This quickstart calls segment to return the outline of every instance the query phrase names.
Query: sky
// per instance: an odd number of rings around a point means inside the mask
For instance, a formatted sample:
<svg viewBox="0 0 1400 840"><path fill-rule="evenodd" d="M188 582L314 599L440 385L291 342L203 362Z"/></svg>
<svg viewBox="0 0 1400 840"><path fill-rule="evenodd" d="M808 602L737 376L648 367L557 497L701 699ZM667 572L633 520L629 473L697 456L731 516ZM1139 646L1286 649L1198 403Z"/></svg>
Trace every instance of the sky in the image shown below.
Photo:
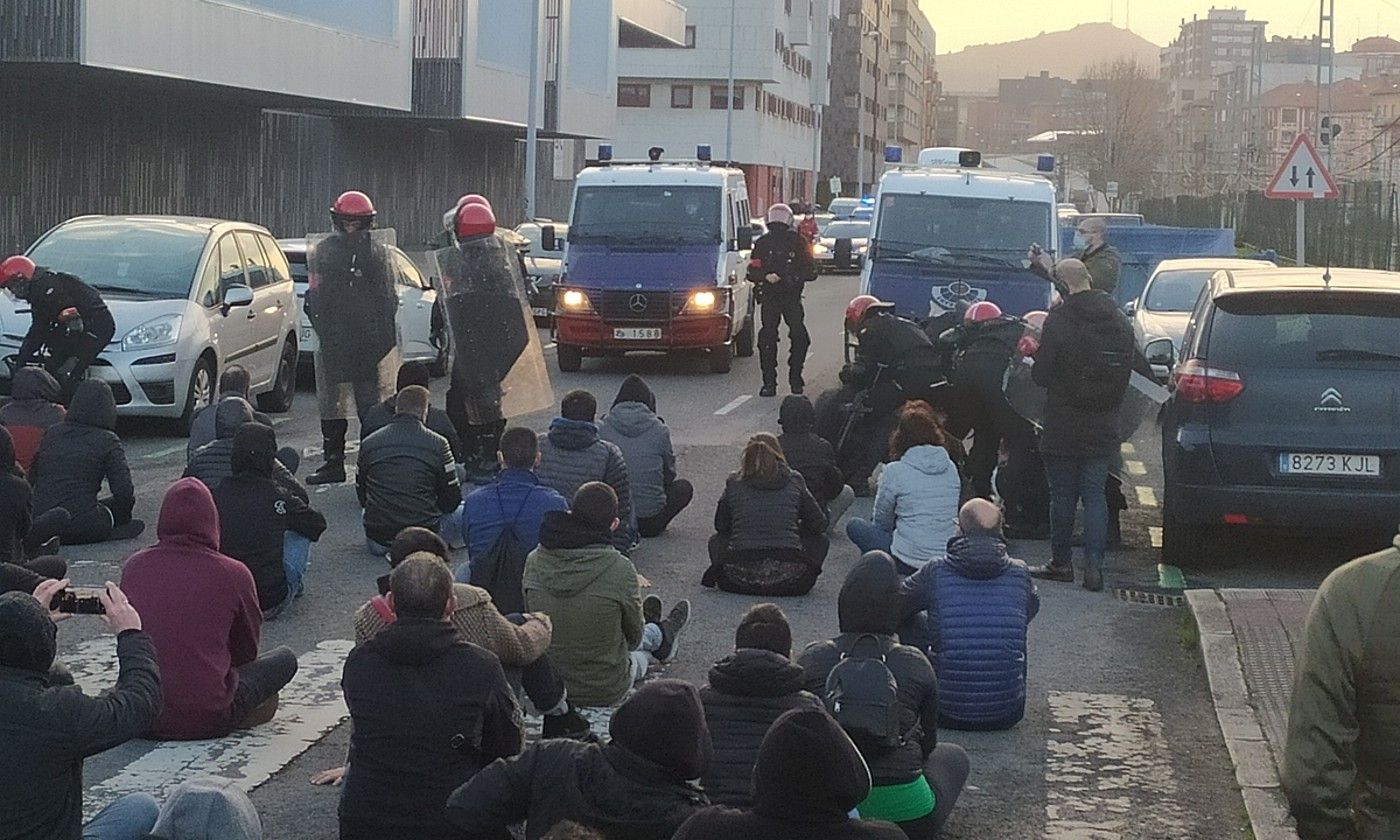
<svg viewBox="0 0 1400 840"><path fill-rule="evenodd" d="M953 52L973 44L1005 42L1033 36L1041 32L1068 29L1081 22L1109 21L1127 27L1160 46L1168 43L1176 34L1181 20L1197 15L1204 17L1212 5L1211 0L992 0L970 5L940 0L918 0L937 33L937 53ZM1400 0L1335 0L1337 43L1344 50L1360 37L1386 34L1400 39ZM1217 2L1220 8L1238 7L1247 10L1251 19L1268 20L1267 35L1303 36L1317 34L1319 0L1241 0L1237 3Z"/></svg>

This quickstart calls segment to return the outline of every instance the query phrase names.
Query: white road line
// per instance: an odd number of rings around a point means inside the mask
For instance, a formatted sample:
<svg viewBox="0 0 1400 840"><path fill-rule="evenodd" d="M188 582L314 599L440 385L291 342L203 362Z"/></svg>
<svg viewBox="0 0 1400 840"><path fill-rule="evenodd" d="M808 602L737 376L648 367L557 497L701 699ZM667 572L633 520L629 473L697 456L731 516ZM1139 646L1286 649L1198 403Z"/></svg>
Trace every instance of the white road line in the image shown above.
<svg viewBox="0 0 1400 840"><path fill-rule="evenodd" d="M1109 840L1138 835L1143 826L1152 826L1153 836L1187 836L1188 828L1172 766L1171 753L1163 733L1163 721L1152 700L1121 695L1068 692L1051 692L1048 699L1053 720L1047 741L1046 780L1046 821L1043 836L1047 840Z"/></svg>
<svg viewBox="0 0 1400 840"><path fill-rule="evenodd" d="M160 743L113 776L88 788L84 795L84 816L89 817L116 798L134 792L148 792L163 802L170 790L187 778L217 776L234 780L245 793L257 787L318 741L349 715L339 686L344 660L353 644L347 640L327 640L299 658L298 674L281 692L277 715L270 723L217 740Z"/></svg>
<svg viewBox="0 0 1400 840"><path fill-rule="evenodd" d="M1125 460L1124 464L1128 473L1139 476L1146 475L1147 470L1143 462L1135 460Z"/></svg>
<svg viewBox="0 0 1400 840"><path fill-rule="evenodd" d="M1121 446L1121 453L1128 455L1135 454L1135 447L1132 443L1124 442Z"/></svg>
<svg viewBox="0 0 1400 840"><path fill-rule="evenodd" d="M1158 526L1149 526L1148 529L1151 546L1156 549L1161 549L1163 543L1162 528Z"/></svg>
<svg viewBox="0 0 1400 840"><path fill-rule="evenodd" d="M727 415L741 406L752 398L752 394L746 394L738 397L731 401L714 412L714 415L719 416Z"/></svg>
<svg viewBox="0 0 1400 840"><path fill-rule="evenodd" d="M135 456L133 460L142 460L162 458L173 454L186 451L187 443L181 443L150 452Z"/></svg>
<svg viewBox="0 0 1400 840"><path fill-rule="evenodd" d="M1139 503L1142 507L1157 507L1158 503L1154 489L1149 486L1136 486L1136 491Z"/></svg>

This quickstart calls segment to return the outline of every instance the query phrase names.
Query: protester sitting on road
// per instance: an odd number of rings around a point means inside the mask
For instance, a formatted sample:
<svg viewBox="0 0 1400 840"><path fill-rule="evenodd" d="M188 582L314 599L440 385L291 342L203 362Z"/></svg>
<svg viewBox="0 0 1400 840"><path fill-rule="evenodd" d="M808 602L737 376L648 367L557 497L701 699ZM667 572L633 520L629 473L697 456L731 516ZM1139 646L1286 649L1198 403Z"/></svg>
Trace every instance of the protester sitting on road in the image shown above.
<svg viewBox="0 0 1400 840"><path fill-rule="evenodd" d="M339 809L340 840L381 840L394 837L467 838L447 822L444 807L450 793L491 762L520 753L524 737L518 708L497 656L477 646L462 642L450 621L456 609L450 568L436 556L417 552L394 568L386 601L397 620L351 651L345 663L342 684L351 721L350 766L345 778Z"/></svg>
<svg viewBox="0 0 1400 840"><path fill-rule="evenodd" d="M123 565L122 586L139 611L154 642L165 688L163 709L149 736L162 740L194 740L224 737L237 728L247 728L270 720L276 709L279 691L296 675L297 661L291 650L283 646L259 657L261 615L255 581L248 567L220 552L220 523L212 495L198 478L181 478L171 485L163 500L157 527L158 543L133 554Z"/></svg>
<svg viewBox="0 0 1400 840"><path fill-rule="evenodd" d="M570 500L584 483L599 481L611 486L617 498L621 526L613 532L612 543L624 553L629 553L635 543L633 503L628 466L621 450L617 445L601 438L596 423L597 401L593 394L581 389L567 393L561 403L561 416L552 420L547 436L540 441L541 458L537 471L540 481Z"/></svg>
<svg viewBox="0 0 1400 840"><path fill-rule="evenodd" d="M34 456L47 429L62 421L66 415L66 409L60 401L60 387L56 379L45 369L36 367L25 367L14 372L11 387L11 399L0 407L0 425L8 430L14 442L16 460L26 472L30 469Z"/></svg>
<svg viewBox="0 0 1400 840"><path fill-rule="evenodd" d="M752 436L744 450L739 471L730 475L715 514L715 533L709 541L710 566L701 578L704 586L716 586L727 592L765 596L803 595L810 591L821 572L829 547L827 520L800 473L788 467L776 438L764 432Z"/></svg>
<svg viewBox="0 0 1400 840"><path fill-rule="evenodd" d="M212 491L234 474L233 461L234 435L245 423L257 423L272 431L272 425L258 422L251 404L242 398L234 395L227 395L215 407L215 439L197 448L187 461L184 476L198 478ZM309 494L282 460L290 449L286 448L277 452L272 468L272 478L287 494L295 496L305 503L309 501Z"/></svg>
<svg viewBox="0 0 1400 840"><path fill-rule="evenodd" d="M871 773L854 743L824 709L798 708L784 712L762 738L755 761L751 762L754 793L752 806L743 811L719 806L704 810L691 817L674 836L673 840L852 840L906 840L902 830L889 822L851 818L851 814L871 793ZM718 761L720 748L717 738L715 755Z"/></svg>
<svg viewBox="0 0 1400 840"><path fill-rule="evenodd" d="M641 376L632 373L624 380L611 408L598 425L601 438L616 445L624 456L639 537L658 537L674 518L690 504L694 495L693 485L688 480L677 478L675 457L669 427L656 415L656 398Z"/></svg>
<svg viewBox="0 0 1400 840"><path fill-rule="evenodd" d="M68 580L46 580L31 595L15 592L0 595L0 732L0 836L14 838L87 838L91 840L138 840L156 823L158 804L149 794L135 793L120 797L99 812L83 826L83 760L143 735L161 709L161 679L151 638L142 631L141 617L117 586L109 582L96 594L103 607L102 621L115 636L118 670L115 688L94 697L86 696L78 686L55 686L47 679L58 648L56 620L67 616L50 611L55 595L68 587Z"/></svg>
<svg viewBox="0 0 1400 840"><path fill-rule="evenodd" d="M234 780L214 777L187 780L177 786L160 810L159 817L146 840L262 840L263 832L261 820L252 802Z"/></svg>
<svg viewBox="0 0 1400 840"><path fill-rule="evenodd" d="M753 806L754 769L764 737L775 720L791 709L825 710L819 698L803 689L804 670L790 660L792 639L788 620L779 607L770 603L751 606L740 621L735 634L735 651L717 662L709 671L708 684L699 690L714 747L714 758L702 784L712 803L739 808Z"/></svg>
<svg viewBox="0 0 1400 840"><path fill-rule="evenodd" d="M891 556L877 550L863 556L849 573L837 599L840 634L832 640L810 644L800 656L808 690L822 696L831 712L860 748L869 765L873 784L870 794L858 807L863 819L885 819L898 824L910 840L936 836L955 804L969 773L968 757L960 746L936 743L939 707L937 678L926 656L916 648L900 643L897 634L899 573ZM877 664L882 664L889 674L873 680ZM888 694L888 676L896 681L895 695Z"/></svg>
<svg viewBox="0 0 1400 840"><path fill-rule="evenodd" d="M200 447L218 438L216 418L220 407L227 398L237 398L248 404L252 415L252 421L271 427L273 422L269 416L253 408L250 390L250 378L247 369L236 363L226 367L220 376L218 384L218 396L208 404L195 411L191 417L186 456L188 461Z"/></svg>
<svg viewBox="0 0 1400 840"><path fill-rule="evenodd" d="M5 427L0 426L0 565L12 564L26 567L43 577L62 578L66 573L66 563L57 556L37 556L44 545L52 546L54 539L70 521L66 509L56 508L48 511L36 519L32 517L32 490L16 462L11 437Z"/></svg>
<svg viewBox="0 0 1400 840"><path fill-rule="evenodd" d="M1400 538L1389 549L1351 561L1332 572L1319 587L1308 617L1292 693L1280 780L1301 840L1354 838L1360 840L1400 837L1400 681Z"/></svg>
<svg viewBox="0 0 1400 840"><path fill-rule="evenodd" d="M64 508L71 518L58 534L64 544L73 545L134 538L144 531L145 523L131 516L135 503L134 488L121 439L116 435L116 406L110 387L104 381L88 379L79 383L64 420L46 432L32 463L29 478L34 487L34 511L40 515L56 508ZM98 500L104 479L112 496Z"/></svg>
<svg viewBox="0 0 1400 840"><path fill-rule="evenodd" d="M694 782L704 775L712 758L711 741L696 688L678 680L662 679L643 685L612 715L608 745L567 740L541 741L528 746L520 756L492 763L451 795L447 804L447 820L472 838L507 837L507 827L525 821L525 840L540 840L557 824L568 819L601 831L605 837L635 840L668 840L689 816L709 803Z"/></svg>
<svg viewBox="0 0 1400 840"><path fill-rule="evenodd" d="M790 395L784 399L779 412L779 422L782 432L777 439L788 465L802 475L811 493L821 506L830 526L834 526L854 501L854 490L848 486L840 469L834 447L816 433L816 412L809 398L803 395Z"/></svg>
<svg viewBox="0 0 1400 840"><path fill-rule="evenodd" d="M570 820L566 820L556 824L552 829L542 836L541 840L607 840L601 833Z"/></svg>
<svg viewBox="0 0 1400 840"><path fill-rule="evenodd" d="M393 538L404 528L413 526L429 528L446 535L450 545L460 539L460 521L455 514L461 503L460 487L448 441L424 426L430 399L428 389L413 384L399 392L395 399L395 415L388 425L365 438L361 445L356 482L357 495L364 511L363 521L368 551L382 557Z"/></svg>
<svg viewBox="0 0 1400 840"><path fill-rule="evenodd" d="M366 413L360 424L361 440L389 424L396 413L395 406L397 392L411 385L417 385L427 389L431 386L431 374L427 365L421 362L404 362L397 372L396 396L374 405ZM460 464L464 462L463 445L455 427L444 409L429 405L424 425L447 440L455 463Z"/></svg>
<svg viewBox="0 0 1400 840"><path fill-rule="evenodd" d="M885 466L880 476L871 519L851 518L847 525L847 536L862 553L877 550L890 552L898 562L901 573L912 573L929 561L944 556L949 539L953 537L961 490L961 479L946 447L946 434L933 411L925 402L910 402L901 409L898 426L891 437L890 452L895 460Z"/></svg>
<svg viewBox="0 0 1400 840"><path fill-rule="evenodd" d="M1039 598L1025 563L1009 557L1001 534L1002 516L994 503L976 497L963 505L958 516L958 535L949 542L946 557L930 562L901 584L899 640L926 652L938 678L940 726L971 731L1010 729L1024 717L1027 661L1027 626L1039 610Z"/></svg>
<svg viewBox="0 0 1400 840"><path fill-rule="evenodd" d="M308 505L307 501L288 491L273 479L277 446L272 428L251 421L239 427L232 440L232 476L222 481L212 493L218 511L221 531L220 543L223 553L245 564L253 574L264 621L276 618L293 600L302 594L304 577L310 561L311 543L318 540L327 528L326 518Z"/></svg>
<svg viewBox="0 0 1400 840"><path fill-rule="evenodd" d="M658 597L650 595L643 605L635 566L611 543L612 532L619 527L617 499L611 487L601 482L587 482L574 495L570 511L545 513L538 548L529 555L522 580L528 610L545 613L552 619L554 631L551 656L563 674L571 700L581 706L611 706L620 702L655 662L670 662L676 654L678 635L689 619L690 601L681 599L662 621L662 605Z"/></svg>

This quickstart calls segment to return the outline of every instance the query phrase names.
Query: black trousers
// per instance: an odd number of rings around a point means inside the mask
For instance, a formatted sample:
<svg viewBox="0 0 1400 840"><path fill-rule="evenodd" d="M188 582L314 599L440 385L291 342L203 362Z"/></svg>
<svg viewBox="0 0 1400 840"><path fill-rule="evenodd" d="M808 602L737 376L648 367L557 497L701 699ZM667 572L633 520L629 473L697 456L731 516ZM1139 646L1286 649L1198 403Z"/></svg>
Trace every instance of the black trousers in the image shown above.
<svg viewBox="0 0 1400 840"><path fill-rule="evenodd" d="M969 759L965 751L959 746L951 744L939 744L925 761L924 774L935 795L935 810L927 816L914 820L897 823L909 840L929 840L936 837L948 818L966 782L970 769Z"/></svg>
<svg viewBox="0 0 1400 840"><path fill-rule="evenodd" d="M546 652L532 662L518 669L518 681L521 689L534 707L542 714L548 713L558 707L566 696L566 687L562 676Z"/></svg>
<svg viewBox="0 0 1400 840"><path fill-rule="evenodd" d="M320 421L324 445L324 455L327 460L339 459L343 461L345 450L345 443L348 432L348 420L343 418L324 419ZM377 378L371 379L362 379L354 381L352 385L357 417L362 422L366 413L380 402L379 382Z"/></svg>
<svg viewBox="0 0 1400 840"><path fill-rule="evenodd" d="M233 697L231 719L235 721L236 729L254 709L278 693L296 674L298 667L296 656L289 648L282 646L262 655L253 661L237 668L239 682Z"/></svg>
<svg viewBox="0 0 1400 840"><path fill-rule="evenodd" d="M60 401L66 405L70 402L78 384L91 364L111 340L115 332L115 324L109 315L105 320L85 325L86 332L64 335L49 342L50 358L45 368L58 380L60 387Z"/></svg>
<svg viewBox="0 0 1400 840"><path fill-rule="evenodd" d="M810 346L810 336L805 325L805 313L800 293L764 293L760 306L760 326L757 339L764 385L777 385L777 351L779 327L782 322L787 322L790 348L788 363L790 384L800 384L807 353Z"/></svg>
<svg viewBox="0 0 1400 840"><path fill-rule="evenodd" d="M639 536L650 538L659 536L674 518L690 504L694 495L693 485L687 479L677 479L665 488L666 500L661 511L651 516L637 518Z"/></svg>

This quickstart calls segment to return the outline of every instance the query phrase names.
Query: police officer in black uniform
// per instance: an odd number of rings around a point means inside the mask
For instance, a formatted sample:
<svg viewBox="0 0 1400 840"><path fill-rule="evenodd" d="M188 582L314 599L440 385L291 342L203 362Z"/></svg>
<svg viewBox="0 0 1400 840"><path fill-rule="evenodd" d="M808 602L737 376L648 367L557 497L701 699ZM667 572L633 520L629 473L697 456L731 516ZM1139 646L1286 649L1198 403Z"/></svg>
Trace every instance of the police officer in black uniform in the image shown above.
<svg viewBox="0 0 1400 840"><path fill-rule="evenodd" d="M747 279L755 284L760 308L760 328L757 338L763 381L760 396L771 397L777 394L777 345L780 322L787 321L790 346L788 374L792 394L803 394L804 383L802 373L811 338L805 326L802 293L805 283L815 279L816 270L809 243L793 226L794 213L786 203L776 203L769 208L767 215L768 232L754 244Z"/></svg>
<svg viewBox="0 0 1400 840"><path fill-rule="evenodd" d="M32 321L19 349L15 363L16 370L29 364L46 345L50 355L45 367L60 383L62 402L68 403L87 369L115 335L115 323L105 301L96 290L73 275L39 268L26 256L14 255L0 263L0 286L31 306Z"/></svg>
<svg viewBox="0 0 1400 840"><path fill-rule="evenodd" d="M974 441L968 456L964 475L973 495L988 499L993 498L992 475L998 463L1001 444L1005 439L1010 449L1024 451L1034 445L1034 427L1016 413L1007 400L1003 388L1007 367L1025 328L1020 319L1004 317L999 307L990 301L980 301L969 307L964 315L951 381L963 422L972 430Z"/></svg>

